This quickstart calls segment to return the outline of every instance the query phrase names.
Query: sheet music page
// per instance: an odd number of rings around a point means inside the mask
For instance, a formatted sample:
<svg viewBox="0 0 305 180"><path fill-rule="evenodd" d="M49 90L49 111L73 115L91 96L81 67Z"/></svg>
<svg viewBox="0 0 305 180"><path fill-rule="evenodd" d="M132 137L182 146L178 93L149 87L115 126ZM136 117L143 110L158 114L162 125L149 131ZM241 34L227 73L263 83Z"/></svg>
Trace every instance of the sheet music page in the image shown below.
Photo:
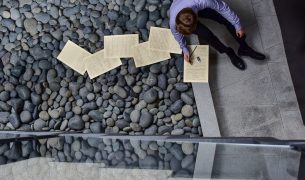
<svg viewBox="0 0 305 180"><path fill-rule="evenodd" d="M177 41L175 40L173 35L170 29L155 27L151 27L150 29L150 33L149 38L150 48L154 50L169 52L169 53L182 54L182 51Z"/></svg>
<svg viewBox="0 0 305 180"><path fill-rule="evenodd" d="M132 34L130 35L116 35L106 36L104 37L104 41L105 57L108 58L126 58L133 57L133 54L132 47L138 44L139 44L139 35L137 34Z"/></svg>
<svg viewBox="0 0 305 180"><path fill-rule="evenodd" d="M134 59L136 67L141 67L149 65L163 61L169 59L171 57L169 52L159 51L153 50L149 48L149 42L144 42L133 47L134 55Z"/></svg>
<svg viewBox="0 0 305 180"><path fill-rule="evenodd" d="M192 51L193 53L191 59L191 60L193 63L192 65L186 62L184 62L184 82L189 82L206 83L208 82L209 74L209 46L205 45L191 45L192 46L188 46L191 54Z"/></svg>
<svg viewBox="0 0 305 180"><path fill-rule="evenodd" d="M80 47L71 41L69 40L65 45L60 54L58 55L57 59L59 60L76 71L82 75L84 75L86 71L84 59L85 58L91 55L91 53Z"/></svg>
<svg viewBox="0 0 305 180"><path fill-rule="evenodd" d="M84 59L84 60L86 64L86 69L89 75L90 79L93 79L123 64L122 63L120 59L121 58L105 58L104 55L104 50L101 50L91 55Z"/></svg>

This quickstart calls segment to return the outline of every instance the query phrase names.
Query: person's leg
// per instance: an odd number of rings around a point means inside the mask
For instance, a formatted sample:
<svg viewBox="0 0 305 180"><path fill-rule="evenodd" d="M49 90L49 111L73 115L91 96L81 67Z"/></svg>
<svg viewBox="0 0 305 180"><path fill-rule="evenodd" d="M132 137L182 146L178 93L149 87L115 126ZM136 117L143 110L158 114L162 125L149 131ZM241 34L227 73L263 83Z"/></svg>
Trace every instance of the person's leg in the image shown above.
<svg viewBox="0 0 305 180"><path fill-rule="evenodd" d="M228 30L230 33L238 43L239 43L240 47L238 51L239 54L245 56L249 56L255 59L259 60L263 60L266 58L265 55L262 54L253 50L247 43L246 40L246 35L241 38L240 38L237 36L235 27L226 19L220 14L216 11L212 9L208 8L205 9L200 11L199 10L198 16L201 17L211 19L221 24L225 25Z"/></svg>
<svg viewBox="0 0 305 180"><path fill-rule="evenodd" d="M226 53L228 51L228 47L227 47L212 33L210 29L209 29L204 25L202 23L198 23L197 28L195 32L198 36L200 44L202 44L206 43L210 45L214 48L221 53Z"/></svg>
<svg viewBox="0 0 305 180"><path fill-rule="evenodd" d="M226 53L229 57L231 60L232 64L238 68L239 69L243 70L246 68L245 64L242 59L237 56L232 48L226 47L210 30L204 25L199 22L198 23L197 28L195 32L198 36L200 44L202 44L206 43L214 48L221 53Z"/></svg>

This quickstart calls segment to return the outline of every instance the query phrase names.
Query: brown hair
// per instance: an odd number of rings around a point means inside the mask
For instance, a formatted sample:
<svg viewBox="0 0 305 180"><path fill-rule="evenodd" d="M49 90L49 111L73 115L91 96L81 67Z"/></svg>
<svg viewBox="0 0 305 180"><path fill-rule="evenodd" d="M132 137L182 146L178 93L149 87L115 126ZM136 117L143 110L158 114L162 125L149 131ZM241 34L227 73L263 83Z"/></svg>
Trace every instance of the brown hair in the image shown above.
<svg viewBox="0 0 305 180"><path fill-rule="evenodd" d="M196 13L191 9L193 8L184 8L177 14L176 21L176 30L180 33L184 35L189 35L191 34L196 30L198 21L198 17Z"/></svg>

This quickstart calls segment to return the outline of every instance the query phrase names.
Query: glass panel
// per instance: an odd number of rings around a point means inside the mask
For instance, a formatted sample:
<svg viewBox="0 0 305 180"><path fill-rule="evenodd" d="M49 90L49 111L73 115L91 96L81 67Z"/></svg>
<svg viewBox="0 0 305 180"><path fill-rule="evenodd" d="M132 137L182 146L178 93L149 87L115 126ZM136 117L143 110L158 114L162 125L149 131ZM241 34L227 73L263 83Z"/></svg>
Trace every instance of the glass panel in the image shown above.
<svg viewBox="0 0 305 180"><path fill-rule="evenodd" d="M101 138L66 136L64 137L16 142L4 142L0 144L0 173L0 179L16 179L24 177L31 179L121 179L158 179L181 178L204 178L227 179L297 179L299 164L301 153L292 150L287 146L268 146L229 144L201 143L193 143L184 141L172 142L165 140L160 141L138 140Z"/></svg>

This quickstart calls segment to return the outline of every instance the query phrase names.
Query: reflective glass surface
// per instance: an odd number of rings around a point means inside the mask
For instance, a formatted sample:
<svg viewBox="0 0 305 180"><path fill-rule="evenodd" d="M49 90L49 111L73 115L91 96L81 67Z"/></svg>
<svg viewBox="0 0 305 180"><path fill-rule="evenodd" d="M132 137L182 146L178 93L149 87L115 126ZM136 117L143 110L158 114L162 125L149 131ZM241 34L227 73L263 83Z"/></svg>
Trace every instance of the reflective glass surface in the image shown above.
<svg viewBox="0 0 305 180"><path fill-rule="evenodd" d="M166 140L153 141L148 137L142 138L114 138L99 136L101 137L86 137L67 135L63 137L49 138L14 142L10 140L8 142L2 141L0 145L0 179L17 179L25 177L29 179L138 179L203 178L213 178L217 179L221 178L240 179L279 179L281 176L289 179L297 179L299 164L301 153L292 150L287 146L272 146L205 143L200 142L177 140Z"/></svg>

